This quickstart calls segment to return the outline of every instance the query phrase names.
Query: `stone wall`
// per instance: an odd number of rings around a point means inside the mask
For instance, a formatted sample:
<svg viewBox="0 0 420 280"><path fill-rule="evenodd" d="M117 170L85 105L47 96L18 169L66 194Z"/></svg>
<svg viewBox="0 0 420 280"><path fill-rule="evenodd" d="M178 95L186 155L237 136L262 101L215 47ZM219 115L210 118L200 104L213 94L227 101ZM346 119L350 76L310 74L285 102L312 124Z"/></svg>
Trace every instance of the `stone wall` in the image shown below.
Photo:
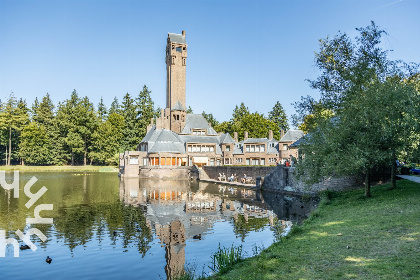
<svg viewBox="0 0 420 280"><path fill-rule="evenodd" d="M224 174L228 177L233 174L237 174L238 179L242 178L245 174L249 177L255 178L260 177L264 177L275 169L275 166L203 166L203 169L207 174L210 179L215 179L216 181L219 176L219 173Z"/></svg>
<svg viewBox="0 0 420 280"><path fill-rule="evenodd" d="M324 190L333 190L340 191L355 188L361 186L362 182L361 179L355 176L347 176L336 178L329 177L325 178L321 181L315 184L308 184L297 178L295 168L292 167L290 168L279 165L268 175L264 178L264 182L262 186L263 190L270 190L284 192L284 191L297 192L318 192Z"/></svg>
<svg viewBox="0 0 420 280"><path fill-rule="evenodd" d="M188 179L192 178L194 179L198 178L198 172L194 167L166 166L159 167L157 166L141 166L139 172L139 177L142 178L168 179Z"/></svg>

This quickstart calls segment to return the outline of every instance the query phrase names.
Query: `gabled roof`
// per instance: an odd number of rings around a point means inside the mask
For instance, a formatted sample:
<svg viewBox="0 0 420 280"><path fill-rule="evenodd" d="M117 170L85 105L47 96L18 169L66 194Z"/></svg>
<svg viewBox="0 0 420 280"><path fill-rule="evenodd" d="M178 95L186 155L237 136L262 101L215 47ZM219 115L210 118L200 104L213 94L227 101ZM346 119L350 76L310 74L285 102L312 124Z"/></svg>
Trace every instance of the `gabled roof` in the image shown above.
<svg viewBox="0 0 420 280"><path fill-rule="evenodd" d="M177 111L175 110L182 111L186 111L185 109L179 101L177 101L173 107L172 106L171 111Z"/></svg>
<svg viewBox="0 0 420 280"><path fill-rule="evenodd" d="M281 138L279 142L294 142L298 140L299 139L304 136L304 132L300 130L288 130L285 135Z"/></svg>
<svg viewBox="0 0 420 280"><path fill-rule="evenodd" d="M231 143L235 143L234 139L231 137L229 133L225 133L227 134L222 134L220 137L220 143L223 144Z"/></svg>
<svg viewBox="0 0 420 280"><path fill-rule="evenodd" d="M248 138L247 140L243 140L239 143L265 143L269 141L269 139L267 138Z"/></svg>
<svg viewBox="0 0 420 280"><path fill-rule="evenodd" d="M183 34L168 33L168 37L170 41L171 42L183 44L186 44L185 36L184 38L182 35Z"/></svg>
<svg viewBox="0 0 420 280"><path fill-rule="evenodd" d="M202 114L187 114L186 116L185 125L181 133L179 134L191 134L193 128L194 129L203 129L207 130L207 135L217 135L217 133L209 124Z"/></svg>
<svg viewBox="0 0 420 280"><path fill-rule="evenodd" d="M174 153L185 153L185 149L182 143L178 142L174 143L166 142L155 142L155 144L150 148L148 152L151 153L167 152Z"/></svg>

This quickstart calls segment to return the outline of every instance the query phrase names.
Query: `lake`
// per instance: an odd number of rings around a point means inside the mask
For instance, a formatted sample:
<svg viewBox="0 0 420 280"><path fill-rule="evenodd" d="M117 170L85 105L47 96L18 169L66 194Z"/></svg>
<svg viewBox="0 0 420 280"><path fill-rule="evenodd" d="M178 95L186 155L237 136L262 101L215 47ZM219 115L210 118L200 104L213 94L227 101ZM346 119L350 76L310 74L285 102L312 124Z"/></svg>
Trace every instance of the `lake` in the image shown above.
<svg viewBox="0 0 420 280"><path fill-rule="evenodd" d="M242 246L245 255L249 257L269 246L290 229L292 224L302 222L317 205L317 200L295 196L255 191L243 188L185 180L158 180L120 179L116 173L79 173L61 172L41 173L19 172L19 198L15 198L13 190L0 189L0 232L5 230L6 238L15 238L21 246L25 244L15 232L20 229L24 234L31 228L37 228L47 237L43 243L35 234L31 239L37 250L19 250L19 257L13 257L13 246L7 245L4 257L0 257L0 279L98 279L113 279L117 278L134 279L170 279L186 267L196 271L196 275L211 274L211 255L220 247ZM44 210L39 213L42 218L53 218L53 224L28 224L26 218L34 218L34 208L42 204L53 204L53 210ZM24 187L35 176L37 180L29 190L34 194L44 186L48 189L29 209L25 205L29 199L25 194ZM13 182L13 172L6 174L6 183ZM47 256L53 259L51 264L46 263Z"/></svg>

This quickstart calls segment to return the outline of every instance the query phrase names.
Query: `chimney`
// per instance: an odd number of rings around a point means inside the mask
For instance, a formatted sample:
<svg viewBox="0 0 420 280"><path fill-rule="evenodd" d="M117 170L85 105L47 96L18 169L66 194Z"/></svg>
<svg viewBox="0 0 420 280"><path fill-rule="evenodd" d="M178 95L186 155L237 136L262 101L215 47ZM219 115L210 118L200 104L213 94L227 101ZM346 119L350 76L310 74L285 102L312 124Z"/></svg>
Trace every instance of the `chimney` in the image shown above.
<svg viewBox="0 0 420 280"><path fill-rule="evenodd" d="M273 131L271 130L269 130L269 140L272 140L273 138Z"/></svg>
<svg viewBox="0 0 420 280"><path fill-rule="evenodd" d="M248 140L248 131L245 131L244 134L244 140Z"/></svg>
<svg viewBox="0 0 420 280"><path fill-rule="evenodd" d="M182 35L185 39L185 30L182 31Z"/></svg>
<svg viewBox="0 0 420 280"><path fill-rule="evenodd" d="M238 133L236 132L234 132L233 136L235 137L233 137L236 144L238 141Z"/></svg>
<svg viewBox="0 0 420 280"><path fill-rule="evenodd" d="M285 133L283 129L281 129L281 138L279 139L283 138Z"/></svg>

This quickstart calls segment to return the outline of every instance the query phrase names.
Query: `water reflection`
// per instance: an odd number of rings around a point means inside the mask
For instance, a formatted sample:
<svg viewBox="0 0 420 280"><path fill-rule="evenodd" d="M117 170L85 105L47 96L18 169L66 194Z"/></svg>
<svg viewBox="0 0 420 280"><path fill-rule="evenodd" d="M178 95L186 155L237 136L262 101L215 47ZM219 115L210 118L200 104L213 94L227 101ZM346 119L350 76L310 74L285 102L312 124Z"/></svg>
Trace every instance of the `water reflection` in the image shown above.
<svg viewBox="0 0 420 280"><path fill-rule="evenodd" d="M298 222L305 218L316 203L311 200L277 194L255 192L251 190L221 185L183 180L140 180L136 178L119 179L115 174L33 173L21 173L21 187L34 175L38 178L37 187L47 186L48 190L38 203L54 203L54 210L43 213L46 217L54 217L54 225L34 225L48 237L47 241L42 243L37 238L33 242L41 249L34 252L22 252L22 259L27 260L26 267L41 276L56 272L64 279L73 279L91 274L93 278L104 277L122 277L130 279L140 270L147 279L161 279L164 274L168 280L184 269L184 264L192 262L195 257L201 265L208 264L210 254L216 250L219 242L224 246L244 244L244 248L251 252L256 242L261 242L266 248L286 229L290 228L292 222ZM10 192L0 189L0 229L5 229L8 237L17 238L13 232L18 229L26 232L32 225L26 225L26 218L34 214L25 207L26 200L14 199ZM18 274L20 262L13 262L12 251L9 245L5 264L12 269L8 271L0 271L0 277L7 276L17 279L25 279L25 275ZM35 259L42 258L45 263L45 257L42 253L54 257L54 266L49 266L48 272L36 265ZM24 197L23 186L19 197ZM117 258L117 253L125 253Z"/></svg>

